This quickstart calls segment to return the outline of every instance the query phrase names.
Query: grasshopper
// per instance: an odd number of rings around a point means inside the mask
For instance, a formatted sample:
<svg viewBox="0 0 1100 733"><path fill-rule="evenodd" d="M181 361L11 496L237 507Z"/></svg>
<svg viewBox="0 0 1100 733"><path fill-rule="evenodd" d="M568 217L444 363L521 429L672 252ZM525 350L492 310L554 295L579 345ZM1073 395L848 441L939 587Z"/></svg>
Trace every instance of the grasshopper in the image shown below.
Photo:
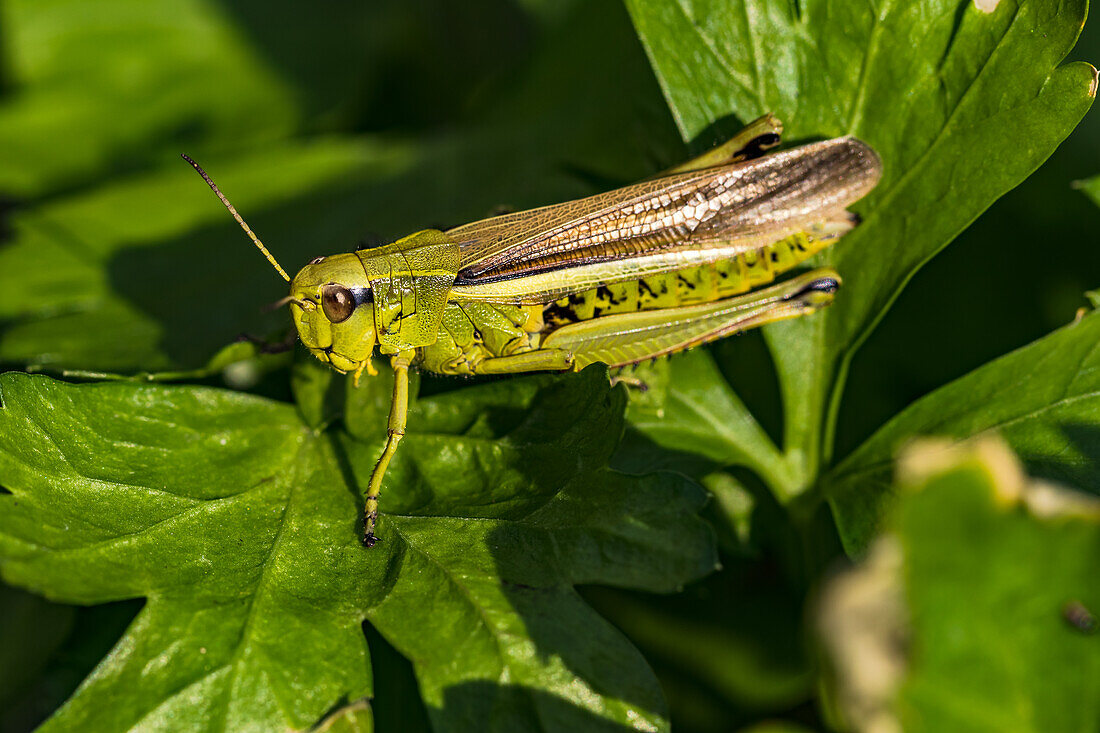
<svg viewBox="0 0 1100 733"><path fill-rule="evenodd" d="M373 546L382 480L406 428L409 371L413 366L447 376L578 370L597 361L616 368L670 354L754 327L813 312L831 303L841 280L833 269L817 269L754 292L854 228L858 220L845 209L868 193L881 177L881 161L869 146L848 136L778 152L765 152L779 143L782 124L770 114L755 121L726 144L649 180L578 200L494 217L450 229L421 231L384 246L312 259L292 280L201 168L186 156L262 253L290 285L288 304L300 339L314 356L358 382L363 372L375 374L371 361L375 349L389 358L395 376L386 443L372 473L365 496L364 545Z"/></svg>

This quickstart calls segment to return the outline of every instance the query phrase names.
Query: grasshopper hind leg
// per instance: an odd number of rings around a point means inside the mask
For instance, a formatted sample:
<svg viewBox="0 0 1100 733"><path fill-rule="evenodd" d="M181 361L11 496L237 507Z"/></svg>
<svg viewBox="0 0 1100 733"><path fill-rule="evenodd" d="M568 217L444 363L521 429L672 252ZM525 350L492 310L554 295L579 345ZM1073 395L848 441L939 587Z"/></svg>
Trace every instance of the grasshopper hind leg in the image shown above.
<svg viewBox="0 0 1100 733"><path fill-rule="evenodd" d="M623 366L674 353L730 335L770 323L811 313L830 304L839 285L839 278L833 270L820 269L762 290L708 303L608 315L566 325L550 333L542 342L542 349L566 351L573 355L575 368L580 370L591 363L602 362L612 367Z"/></svg>

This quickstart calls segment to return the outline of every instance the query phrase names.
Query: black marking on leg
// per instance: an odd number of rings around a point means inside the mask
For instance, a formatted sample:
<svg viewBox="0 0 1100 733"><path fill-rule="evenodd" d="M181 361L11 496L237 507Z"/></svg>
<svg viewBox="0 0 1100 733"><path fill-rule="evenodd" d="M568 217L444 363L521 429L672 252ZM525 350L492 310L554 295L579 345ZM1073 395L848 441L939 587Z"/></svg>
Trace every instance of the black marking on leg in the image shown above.
<svg viewBox="0 0 1100 733"><path fill-rule="evenodd" d="M763 155L765 151L779 144L781 136L773 132L769 132L759 135L751 140L738 152L738 156L743 156L743 160L749 160Z"/></svg>
<svg viewBox="0 0 1100 733"><path fill-rule="evenodd" d="M612 290L607 285L599 285L596 291L596 295L597 299L604 299L612 306L618 305L623 302L624 299L616 299Z"/></svg>
<svg viewBox="0 0 1100 733"><path fill-rule="evenodd" d="M366 514L365 519L365 532L362 540L364 545L369 548L374 546L374 544L380 540L374 533L374 529L377 519L377 511L371 511Z"/></svg>
<svg viewBox="0 0 1100 733"><path fill-rule="evenodd" d="M566 305L560 305L556 302L544 307L543 316L544 322L550 325L555 325L569 323L576 321L576 314L570 306Z"/></svg>
<svg viewBox="0 0 1100 733"><path fill-rule="evenodd" d="M789 295L784 299L787 301L807 296L810 292L817 292L827 294L833 294L839 289L840 283L836 278L825 276L813 280L801 289L796 292Z"/></svg>

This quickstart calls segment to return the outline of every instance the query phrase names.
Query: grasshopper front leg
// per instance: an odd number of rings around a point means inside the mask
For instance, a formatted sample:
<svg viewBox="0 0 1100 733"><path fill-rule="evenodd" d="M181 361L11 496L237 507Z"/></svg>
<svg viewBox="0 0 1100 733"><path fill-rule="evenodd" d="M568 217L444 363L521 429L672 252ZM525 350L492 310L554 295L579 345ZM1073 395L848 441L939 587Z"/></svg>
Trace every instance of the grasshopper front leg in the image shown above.
<svg viewBox="0 0 1100 733"><path fill-rule="evenodd" d="M394 384L388 423L387 442L372 472L365 499L364 533L363 544L368 548L373 546L378 540L374 533L376 526L381 485L389 463L405 433L407 419L409 382L408 373L411 362L415 354L413 350L401 351L390 359L394 375Z"/></svg>

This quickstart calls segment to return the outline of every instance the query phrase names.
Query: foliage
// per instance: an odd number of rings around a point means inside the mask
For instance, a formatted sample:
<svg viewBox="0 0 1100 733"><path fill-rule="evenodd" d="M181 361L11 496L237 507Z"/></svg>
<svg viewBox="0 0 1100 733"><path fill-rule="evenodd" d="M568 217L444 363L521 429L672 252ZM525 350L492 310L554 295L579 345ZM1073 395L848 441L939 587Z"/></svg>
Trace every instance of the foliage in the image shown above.
<svg viewBox="0 0 1100 733"><path fill-rule="evenodd" d="M358 498L380 444L372 428L383 380L348 395L346 430L312 430L292 406L222 390L113 383L72 387L47 378L12 374L2 378L0 477L12 493L0 522L0 547L8 580L66 602L100 603L138 596L149 599L114 654L48 724L46 729L160 727L185 714L197 728L308 726L339 700L370 695L371 669L360 626L365 618L413 661L437 730L468 730L487 719L504 729L591 725L591 716L658 727L663 710L659 692L638 653L580 602L570 585L586 581L669 592L713 567L708 531L692 514L703 501L702 491L674 475L629 477L602 468L621 431L624 391L608 392L606 371L594 368L566 381L519 380L421 400L395 472L411 490L390 500L379 530L387 540L378 552L365 553L358 541ZM328 380L314 378L300 388L299 398L307 405ZM510 680L494 692L483 683Z"/></svg>
<svg viewBox="0 0 1100 733"><path fill-rule="evenodd" d="M874 542L865 562L831 582L823 596L822 639L832 650L841 711L861 730L887 726L906 731L973 730L1096 730L1100 697L1096 675L1100 660L1089 610L1100 606L1092 565L1100 546L1100 499L1025 477L1012 453L998 440L987 437L962 444L944 440L918 442L902 453L896 484L900 497L889 519L889 531Z"/></svg>
<svg viewBox="0 0 1100 733"><path fill-rule="evenodd" d="M51 599L2 588L3 640L40 639L41 644L0 644L0 728L88 729L245 727L344 730L666 730L719 730L801 730L803 725L852 726L843 686L826 684L807 653L811 591L842 550L873 565L881 531L902 540L911 638L957 657L915 657L903 666L900 698L882 708L901 719L988 728L1025 704L1035 730L1083 729L1084 722L1047 712L1096 692L1051 671L1064 659L1095 671L1096 659L1049 609L1072 596L1094 611L1098 602L1076 583L1095 555L1095 527L1042 519L995 504L996 481L967 464L936 478L894 479L896 453L919 435L1002 434L1033 475L1098 492L1097 316L1071 316L1100 275L1086 260L1099 215L1066 185L1100 166L1090 142L1070 142L1090 170L1046 166L1010 211L977 222L1027 220L1085 259L1038 257L1018 221L980 237L994 254L970 269L928 262L994 202L1038 168L1083 118L1097 89L1094 69L1065 59L1085 22L1086 0L1003 0L989 13L967 0L897 0L893 2L713 0L558 2L498 0L304 4L285 2L7 0L2 7L6 60L0 109L0 193L11 201L0 246L0 363L88 384L11 371L0 383L0 570L5 581ZM384 492L380 545L368 552L357 543L362 484L382 444L387 373L353 391L310 359L271 358L233 340L241 332L282 336L286 313L259 310L285 293L178 152L198 158L288 269L376 234L384 238L583 195L639 179L715 144L764 111L782 118L788 144L852 133L870 143L886 162L883 183L857 207L863 225L815 261L838 268L845 285L830 310L638 370L649 391L609 389L605 370L471 383L424 378ZM997 667L995 683L946 669L958 658L1008 654L1033 674ZM950 600L984 571L981 615L961 613ZM981 339L935 312L973 305ZM1042 293L1052 294L1046 320L1028 322ZM920 339L974 349L914 350Z"/></svg>
<svg viewBox="0 0 1100 733"><path fill-rule="evenodd" d="M889 499L893 456L904 445L918 435L941 435L962 438L995 431L1007 440L1037 475L1094 491L1100 488L1096 449L1100 411L1100 320L1095 310L1045 338L990 363L914 403L877 432L830 473L828 488L843 533L854 551L866 544Z"/></svg>

